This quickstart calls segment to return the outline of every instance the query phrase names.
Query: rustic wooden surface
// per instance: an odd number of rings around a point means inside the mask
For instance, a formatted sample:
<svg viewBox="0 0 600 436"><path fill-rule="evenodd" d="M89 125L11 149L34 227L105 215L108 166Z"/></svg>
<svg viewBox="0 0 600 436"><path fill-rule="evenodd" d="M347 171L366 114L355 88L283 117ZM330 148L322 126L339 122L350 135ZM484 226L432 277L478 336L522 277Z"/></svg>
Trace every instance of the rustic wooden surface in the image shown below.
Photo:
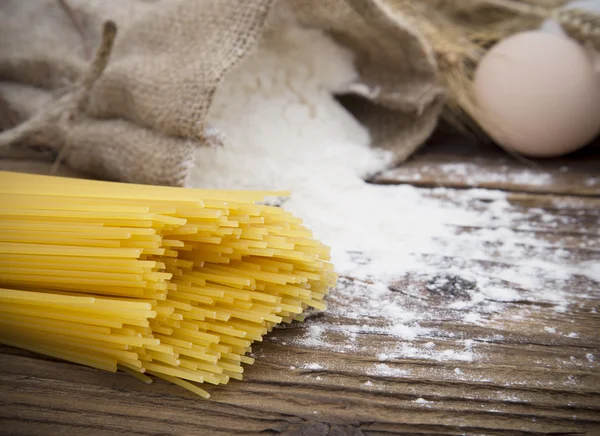
<svg viewBox="0 0 600 436"><path fill-rule="evenodd" d="M434 139L406 164L378 175L372 181L384 184L409 183L414 185L427 187L440 186L458 188L478 187L492 189L501 189L506 191L596 196L600 196L600 141L569 156L558 159L553 159L518 162L511 156L494 145L477 143L468 144L460 137L454 138L440 137Z"/></svg>
<svg viewBox="0 0 600 436"><path fill-rule="evenodd" d="M566 311L558 311L550 304L533 306L528 300L500 303L503 310L491 314L484 325L462 323L443 311L427 325L450 333L422 340L433 342L436 349L461 350L469 339L480 357L470 362L416 358L391 358L384 363L392 372L386 376L371 370L381 361L375 356L400 340L377 332L378 319L343 319L338 309L348 301L343 289L361 285L344 278L329 300L333 310L308 318L307 322L274 331L263 343L255 346L256 365L246 368L245 381L208 389L213 397L207 401L160 380L148 386L124 374L110 374L7 347L0 347L0 433L15 435L225 435L229 434L334 435L446 434L525 435L600 434L600 283L579 275L563 283L547 283L572 297ZM385 183L412 183L425 186L484 187L514 192L508 200L528 218L522 225L548 244L547 251L560 244L571 260L589 265L600 262L600 160L594 151L563 161L544 162L552 182L533 186L523 182L523 165L491 150L476 158L477 152L456 144L429 148L409 164L380 178ZM443 308L461 295L432 293L420 277L406 278L407 282L394 285L400 298L417 312ZM331 329L319 343L299 345L297 339L304 336L315 323L336 326L356 325L352 346L341 346L346 339ZM489 267L518 268L519 260L501 253L493 260L470 261ZM439 166L469 164L468 172L463 179ZM550 225L547 217L563 219L560 227ZM485 202L473 200L472 207L485 207ZM429 166L417 179L417 167ZM532 248L535 256L545 256ZM493 176L512 173L512 177Z"/></svg>

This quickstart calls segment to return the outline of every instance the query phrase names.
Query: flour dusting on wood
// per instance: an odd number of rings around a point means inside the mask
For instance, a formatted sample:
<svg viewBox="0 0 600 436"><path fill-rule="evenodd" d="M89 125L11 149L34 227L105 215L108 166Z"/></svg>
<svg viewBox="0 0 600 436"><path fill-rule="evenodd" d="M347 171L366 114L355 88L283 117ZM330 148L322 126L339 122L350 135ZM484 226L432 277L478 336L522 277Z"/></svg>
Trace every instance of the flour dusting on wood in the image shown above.
<svg viewBox="0 0 600 436"><path fill-rule="evenodd" d="M597 297L600 265L591 253L589 258L569 258L563 246L537 232L559 228L576 233L581 231L568 215L561 217L560 208L573 206L557 202L552 206L560 212L548 216L545 211L512 204L504 193L487 190L422 189L409 186L381 186L364 183L364 178L389 164L391 156L386 152L370 148L368 132L334 99L334 94L352 88L357 80L352 55L318 30L301 28L288 22L272 26L257 51L225 79L216 96L209 121L226 134L225 147L199 150L192 184L197 187L237 189L291 189L292 197L283 201L284 207L302 218L316 236L332 247L332 259L342 279L328 299L328 311L340 321L337 325L310 319L304 332L286 340L286 344L308 348L363 352L379 361L398 361L404 359L431 359L441 361L470 361L486 358L480 347L502 336L502 323L508 312L514 320L526 318L539 307L551 305L558 314L571 304L563 290L573 282L583 283L590 297ZM489 337L460 337L455 325L486 325L490 331ZM360 338L363 333L389 336L387 347L374 350ZM373 365L373 375L406 376L401 370L382 363ZM525 174L522 181L541 185L549 180L545 176ZM573 247L587 249L585 238L574 238ZM447 171L459 174L468 169L456 164ZM551 323L540 334L555 334ZM593 365L593 356L583 360Z"/></svg>

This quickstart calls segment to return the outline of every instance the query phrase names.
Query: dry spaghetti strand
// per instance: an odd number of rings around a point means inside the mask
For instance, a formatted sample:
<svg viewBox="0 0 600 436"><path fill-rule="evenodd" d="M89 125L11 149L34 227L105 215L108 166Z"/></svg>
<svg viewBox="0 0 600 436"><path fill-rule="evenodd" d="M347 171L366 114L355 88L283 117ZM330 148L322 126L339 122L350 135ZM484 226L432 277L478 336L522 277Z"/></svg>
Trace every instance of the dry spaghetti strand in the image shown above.
<svg viewBox="0 0 600 436"><path fill-rule="evenodd" d="M200 190L136 185L0 172L0 342L108 371L122 370L145 382L151 381L147 374L162 378L208 399L209 394L196 383L222 384L243 379L244 365L255 361L247 355L254 341L258 341L278 323L302 319L306 307L325 308L324 297L337 278L329 261L329 249L313 238L300 219L279 208L257 204L267 196L285 194L278 192Z"/></svg>

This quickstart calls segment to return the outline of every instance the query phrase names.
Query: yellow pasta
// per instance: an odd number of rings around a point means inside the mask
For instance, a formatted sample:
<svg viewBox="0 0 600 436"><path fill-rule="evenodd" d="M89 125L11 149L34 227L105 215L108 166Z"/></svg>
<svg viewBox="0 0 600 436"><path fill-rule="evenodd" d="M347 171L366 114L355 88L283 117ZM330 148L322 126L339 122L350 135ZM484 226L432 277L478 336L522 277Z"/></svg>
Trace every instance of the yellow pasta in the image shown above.
<svg viewBox="0 0 600 436"><path fill-rule="evenodd" d="M254 341L258 341L278 323L302 319L306 307L325 309L324 297L337 278L329 259L329 249L314 238L298 218L280 208L258 204L267 196L287 194L283 192L203 190L148 186L0 172L0 342L108 371L122 370L148 383L152 374L206 398L210 395L194 383L222 384L243 377L243 364L252 364L255 360L247 355Z"/></svg>

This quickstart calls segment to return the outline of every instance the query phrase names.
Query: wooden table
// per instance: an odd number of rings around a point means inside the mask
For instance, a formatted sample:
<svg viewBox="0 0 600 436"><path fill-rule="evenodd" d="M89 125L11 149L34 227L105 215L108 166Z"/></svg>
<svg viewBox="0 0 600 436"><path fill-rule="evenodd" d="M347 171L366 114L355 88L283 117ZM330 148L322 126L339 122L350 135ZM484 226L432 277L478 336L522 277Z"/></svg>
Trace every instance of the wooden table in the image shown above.
<svg viewBox="0 0 600 436"><path fill-rule="evenodd" d="M380 352L399 340L377 332L378 319L344 320L336 310L310 316L306 322L278 329L254 347L255 365L246 368L245 381L208 389L213 397L207 401L160 380L147 386L125 374L110 374L7 347L0 347L0 433L15 435L104 435L127 434L152 435L272 434L293 435L482 434L528 435L533 434L600 434L600 282L581 276L553 285L570 299L562 312L551 304L536 304L528 300L500 303L502 310L492 313L484 324L457 322L451 316L430 320L431 336L414 339L438 350L456 351L457 360L390 356L383 359ZM513 206L533 217L529 227L552 250L563 247L566 257L597 268L600 263L600 152L590 149L566 159L545 162L531 169L491 147L474 148L459 141L432 144L407 164L377 177L375 183L406 183L424 187L445 186L460 190L471 187L498 189L511 193L507 199ZM460 294L431 292L421 277L410 277L394 285L404 303L423 313L449 305ZM332 329L318 341L302 341L315 325L348 326L355 323L353 346L342 347L343 338ZM361 284L349 277L343 278L329 300L333 308L346 304L344 293ZM500 250L496 259L479 263L516 270L519 261L504 257ZM465 358L465 343L477 353L478 359ZM547 225L560 217L561 226ZM452 197L454 190L440 194ZM483 201L472 207L486 207Z"/></svg>

